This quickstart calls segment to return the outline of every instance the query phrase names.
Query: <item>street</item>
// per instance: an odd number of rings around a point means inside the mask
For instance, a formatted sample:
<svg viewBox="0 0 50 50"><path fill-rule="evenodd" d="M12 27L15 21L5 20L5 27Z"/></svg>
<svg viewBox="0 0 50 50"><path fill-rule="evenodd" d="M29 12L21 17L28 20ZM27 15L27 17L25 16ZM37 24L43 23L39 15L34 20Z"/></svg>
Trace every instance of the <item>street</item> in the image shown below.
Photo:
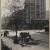
<svg viewBox="0 0 50 50"><path fill-rule="evenodd" d="M32 31L32 30L28 33L30 33L32 38L36 40L39 40L39 44L37 45L27 45L23 47L22 46L18 44L14 44L13 41L13 39L2 36L2 40L3 40L5 45L6 45L10 48L12 48L12 50L48 50L49 48L49 43L48 45L49 41L49 35L47 34L43 31L44 32L40 31L41 32L37 31ZM10 33L12 37L12 35L13 33ZM18 30L18 32L19 32L19 31ZM31 33L32 33L32 34L31 35ZM16 34L14 34L14 35L15 35ZM9 36L10 36L10 35L9 34Z"/></svg>

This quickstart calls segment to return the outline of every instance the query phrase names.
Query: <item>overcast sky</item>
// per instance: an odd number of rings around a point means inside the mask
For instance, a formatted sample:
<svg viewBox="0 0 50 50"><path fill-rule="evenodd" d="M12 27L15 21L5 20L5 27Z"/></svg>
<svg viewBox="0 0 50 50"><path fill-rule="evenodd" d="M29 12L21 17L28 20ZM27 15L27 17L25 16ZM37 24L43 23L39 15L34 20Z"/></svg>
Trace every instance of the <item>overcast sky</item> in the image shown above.
<svg viewBox="0 0 50 50"><path fill-rule="evenodd" d="M9 10L5 9L3 9L5 5L5 3L8 3L8 0L1 0L1 17L2 17L6 14L9 15L10 13ZM49 0L46 0L46 10L49 10ZM23 0L19 0L22 1L23 3ZM22 2L21 4L23 4ZM12 0L10 0L10 1L11 1ZM8 14L8 13L9 13L9 14Z"/></svg>

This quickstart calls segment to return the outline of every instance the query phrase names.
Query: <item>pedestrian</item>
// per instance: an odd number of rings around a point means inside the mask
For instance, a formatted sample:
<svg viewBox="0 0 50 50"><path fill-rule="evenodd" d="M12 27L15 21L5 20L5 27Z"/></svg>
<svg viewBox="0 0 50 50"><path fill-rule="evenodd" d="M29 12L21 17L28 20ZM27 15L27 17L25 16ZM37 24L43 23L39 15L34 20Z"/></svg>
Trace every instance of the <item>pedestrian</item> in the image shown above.
<svg viewBox="0 0 50 50"><path fill-rule="evenodd" d="M8 35L6 34L8 34L10 33L6 30L4 33L4 37Z"/></svg>

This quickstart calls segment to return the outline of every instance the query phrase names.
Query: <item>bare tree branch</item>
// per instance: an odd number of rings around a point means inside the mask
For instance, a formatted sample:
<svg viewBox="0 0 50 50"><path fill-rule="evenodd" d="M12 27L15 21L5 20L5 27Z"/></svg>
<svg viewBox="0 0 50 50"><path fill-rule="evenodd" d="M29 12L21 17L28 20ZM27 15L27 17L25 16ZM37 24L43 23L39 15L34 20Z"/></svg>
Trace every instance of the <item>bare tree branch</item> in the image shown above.
<svg viewBox="0 0 50 50"><path fill-rule="evenodd" d="M11 0L13 1L8 0L8 3L5 3L5 7L3 8L7 9L12 13L16 11L17 11L22 8L23 5L20 5L22 2L18 0Z"/></svg>

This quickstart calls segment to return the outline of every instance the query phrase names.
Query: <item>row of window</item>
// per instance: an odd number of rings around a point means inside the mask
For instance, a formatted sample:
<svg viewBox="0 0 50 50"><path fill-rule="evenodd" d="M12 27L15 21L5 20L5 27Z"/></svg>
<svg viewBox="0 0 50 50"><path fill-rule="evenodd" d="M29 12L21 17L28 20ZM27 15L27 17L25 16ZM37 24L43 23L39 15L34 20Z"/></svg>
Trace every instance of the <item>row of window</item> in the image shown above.
<svg viewBox="0 0 50 50"><path fill-rule="evenodd" d="M30 6L35 6L35 3L27 3L28 6L32 5Z"/></svg>
<svg viewBox="0 0 50 50"><path fill-rule="evenodd" d="M36 8L39 8L41 5L41 7L45 7L45 4L40 4L42 5L37 4L35 5L35 3L28 3L27 5L28 7L32 6L30 7L35 7L36 5Z"/></svg>
<svg viewBox="0 0 50 50"><path fill-rule="evenodd" d="M38 5L34 6L28 6L28 8L32 7L30 8L35 8L35 6L38 10L41 6L41 9L46 7L44 6L46 5L43 5L39 6L41 5Z"/></svg>
<svg viewBox="0 0 50 50"><path fill-rule="evenodd" d="M45 3L45 0L28 0L25 2L30 3L36 3L34 2L38 3L41 2L42 4Z"/></svg>
<svg viewBox="0 0 50 50"><path fill-rule="evenodd" d="M26 2L45 2L47 0L26 0Z"/></svg>
<svg viewBox="0 0 50 50"><path fill-rule="evenodd" d="M45 18L44 14L43 16L33 16L29 17L31 16L29 14L27 19L32 18L33 19L44 19Z"/></svg>
<svg viewBox="0 0 50 50"><path fill-rule="evenodd" d="M28 0L25 2L30 3L34 3L32 2L40 3L38 2L45 3L45 0L35 0L37 1L33 0Z"/></svg>
<svg viewBox="0 0 50 50"><path fill-rule="evenodd" d="M41 3L45 3L46 0L41 0Z"/></svg>
<svg viewBox="0 0 50 50"><path fill-rule="evenodd" d="M44 14L46 12L44 11L31 11L29 10L26 12L31 13L29 12L35 13L33 12L39 13L40 13L40 12Z"/></svg>
<svg viewBox="0 0 50 50"><path fill-rule="evenodd" d="M35 0L26 0L27 3L31 2L35 2Z"/></svg>
<svg viewBox="0 0 50 50"><path fill-rule="evenodd" d="M29 15L27 19L29 20L32 19L45 19L45 16L32 16L30 17Z"/></svg>
<svg viewBox="0 0 50 50"><path fill-rule="evenodd" d="M28 8L28 11L33 11L40 12L40 11L41 10L41 12L46 12L45 11L45 9L37 9L33 8Z"/></svg>
<svg viewBox="0 0 50 50"><path fill-rule="evenodd" d="M35 10L35 8L33 7L28 7L28 10Z"/></svg>
<svg viewBox="0 0 50 50"><path fill-rule="evenodd" d="M35 12L31 11L32 12L28 11L28 14L35 14Z"/></svg>
<svg viewBox="0 0 50 50"><path fill-rule="evenodd" d="M28 7L28 10L36 10L39 11L40 10L40 8L37 8L37 7L35 8L35 7ZM43 8L44 9L44 8ZM42 10L42 9L41 9Z"/></svg>
<svg viewBox="0 0 50 50"><path fill-rule="evenodd" d="M31 14L29 13L33 14L38 13L40 14L40 11L35 11L37 12L33 11L27 11L27 13ZM41 11L41 14L45 14L46 13Z"/></svg>
<svg viewBox="0 0 50 50"><path fill-rule="evenodd" d="M27 14L29 18L31 16L32 17L36 16L40 17L40 14L35 14L37 15L33 14ZM43 14L44 15L41 14L42 17L47 16Z"/></svg>
<svg viewBox="0 0 50 50"><path fill-rule="evenodd" d="M27 11L39 12L45 12L45 9L30 9L30 7Z"/></svg>

